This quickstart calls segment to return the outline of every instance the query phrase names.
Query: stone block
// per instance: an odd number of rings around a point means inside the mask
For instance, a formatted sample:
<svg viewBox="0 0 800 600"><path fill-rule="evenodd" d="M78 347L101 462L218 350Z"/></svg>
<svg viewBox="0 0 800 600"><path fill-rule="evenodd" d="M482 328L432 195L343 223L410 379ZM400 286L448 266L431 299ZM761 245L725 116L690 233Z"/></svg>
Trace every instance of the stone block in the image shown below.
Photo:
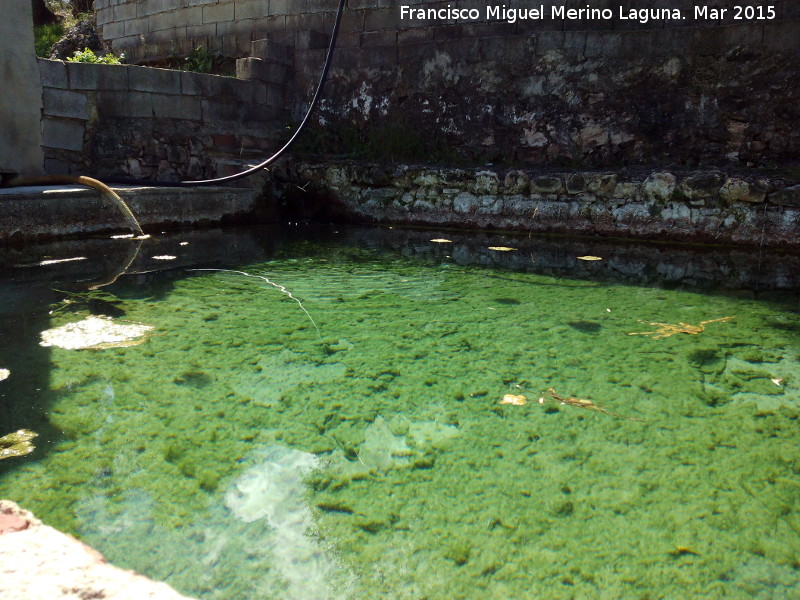
<svg viewBox="0 0 800 600"><path fill-rule="evenodd" d="M202 120L209 122L219 121L230 122L240 122L242 114L241 104L234 100L208 99L203 98L201 102Z"/></svg>
<svg viewBox="0 0 800 600"><path fill-rule="evenodd" d="M69 89L78 90L96 90L98 86L99 74L103 65L84 63L68 63L64 63L67 70L67 75L69 83Z"/></svg>
<svg viewBox="0 0 800 600"><path fill-rule="evenodd" d="M616 188L617 180L617 174L597 174L590 177L587 186L587 190L599 198L608 198L612 197Z"/></svg>
<svg viewBox="0 0 800 600"><path fill-rule="evenodd" d="M378 68L395 69L398 63L398 49L395 44L390 46L376 47L371 47L367 50L361 52L359 58L359 64L360 68Z"/></svg>
<svg viewBox="0 0 800 600"><path fill-rule="evenodd" d="M236 78L240 80L253 80L262 81L280 84L285 84L287 79L287 68L285 65L270 61L250 57L236 60Z"/></svg>
<svg viewBox="0 0 800 600"><path fill-rule="evenodd" d="M453 209L456 213L465 214L470 214L476 211L480 203L479 199L475 195L468 192L462 192L455 197L453 203Z"/></svg>
<svg viewBox="0 0 800 600"><path fill-rule="evenodd" d="M286 106L285 95L286 91L285 86L276 84L266 83L266 104L271 106L284 107Z"/></svg>
<svg viewBox="0 0 800 600"><path fill-rule="evenodd" d="M587 31L565 31L562 50L569 55L574 55L583 56L585 53L586 47Z"/></svg>
<svg viewBox="0 0 800 600"><path fill-rule="evenodd" d="M230 1L217 4L204 6L202 8L202 23L218 23L228 21L233 21L235 17L234 3Z"/></svg>
<svg viewBox="0 0 800 600"><path fill-rule="evenodd" d="M192 96L152 94L152 108L154 117L159 118L179 119L188 120L201 120L202 116L200 97Z"/></svg>
<svg viewBox="0 0 800 600"><path fill-rule="evenodd" d="M42 118L42 143L44 147L76 151L82 151L84 146L84 139L85 125L84 121L78 120L47 117Z"/></svg>
<svg viewBox="0 0 800 600"><path fill-rule="evenodd" d="M181 71L153 68L149 67L129 66L129 89L133 91L140 91L164 94L181 94Z"/></svg>
<svg viewBox="0 0 800 600"><path fill-rule="evenodd" d="M234 18L237 20L259 18L269 16L270 0L249 0L245 2L240 1L235 4Z"/></svg>
<svg viewBox="0 0 800 600"><path fill-rule="evenodd" d="M760 203L765 201L768 187L762 182L750 182L737 178L729 178L720 189L720 198L728 204L740 202L751 203Z"/></svg>
<svg viewBox="0 0 800 600"><path fill-rule="evenodd" d="M235 98L242 102L255 104L267 102L267 93L266 91L267 85L260 81L237 81L234 90Z"/></svg>
<svg viewBox="0 0 800 600"><path fill-rule="evenodd" d="M42 59L37 59L42 87L47 87L63 89L68 89L68 80L66 66L64 62L56 60Z"/></svg>
<svg viewBox="0 0 800 600"><path fill-rule="evenodd" d="M557 194L561 193L563 188L561 179L556 176L538 176L533 178L532 177L530 191L534 194Z"/></svg>
<svg viewBox="0 0 800 600"><path fill-rule="evenodd" d="M794 54L795 55L800 54L800 35L798 35L798 26L796 20L786 20L788 21L770 23L763 26L763 42L766 48L775 52Z"/></svg>
<svg viewBox="0 0 800 600"><path fill-rule="evenodd" d="M165 6L169 0L138 0L136 5L137 9L137 16L147 16L161 12L163 12L166 8Z"/></svg>
<svg viewBox="0 0 800 600"><path fill-rule="evenodd" d="M676 185L676 179L673 174L666 172L652 173L645 181L642 188L643 193L646 199L652 202L666 203L671 199Z"/></svg>
<svg viewBox="0 0 800 600"><path fill-rule="evenodd" d="M87 94L75 91L64 90L48 88L43 88L43 114L47 116L63 117L86 120L89 120L89 105Z"/></svg>
<svg viewBox="0 0 800 600"><path fill-rule="evenodd" d="M152 118L153 114L152 103L152 94L140 92L102 91L97 93L97 107L98 113L101 117Z"/></svg>
<svg viewBox="0 0 800 600"><path fill-rule="evenodd" d="M425 42L430 42L434 40L433 30L431 28L423 27L413 27L397 31L397 41L398 45L415 44Z"/></svg>
<svg viewBox="0 0 800 600"><path fill-rule="evenodd" d="M125 36L125 21L119 21L117 22L110 22L105 24L101 27L102 37L105 39L113 39Z"/></svg>
<svg viewBox="0 0 800 600"><path fill-rule="evenodd" d="M781 206L800 207L800 185L796 185L784 188L770 194L769 194L768 199L769 203Z"/></svg>
<svg viewBox="0 0 800 600"><path fill-rule="evenodd" d="M395 46L397 42L397 31L381 31L377 32L369 32L361 34L361 47L371 47L382 46L384 47Z"/></svg>
<svg viewBox="0 0 800 600"><path fill-rule="evenodd" d="M317 30L305 30L303 31L298 31L295 38L295 48L304 50L327 49L330 44L330 36Z"/></svg>
<svg viewBox="0 0 800 600"><path fill-rule="evenodd" d="M138 36L150 32L150 24L148 18L138 18L125 21L124 37Z"/></svg>
<svg viewBox="0 0 800 600"><path fill-rule="evenodd" d="M126 21L135 18L137 15L137 7L136 3L129 3L123 4L119 4L113 7L113 21Z"/></svg>
<svg viewBox="0 0 800 600"><path fill-rule="evenodd" d="M679 188L681 194L690 200L715 197L719 195L720 189L724 181L724 177L722 173L716 172L709 172L705 173L696 173L687 177L680 183Z"/></svg>
<svg viewBox="0 0 800 600"><path fill-rule="evenodd" d="M364 11L364 31L395 30L408 22L400 20L400 8L380 8L378 9L368 9Z"/></svg>
<svg viewBox="0 0 800 600"><path fill-rule="evenodd" d="M286 65L292 65L293 53L288 44L282 43L268 39L252 40L250 53L252 57L271 60Z"/></svg>
<svg viewBox="0 0 800 600"><path fill-rule="evenodd" d="M216 24L200 24L198 25L190 25L186 27L186 34L189 39L194 40L202 40L216 35Z"/></svg>
<svg viewBox="0 0 800 600"><path fill-rule="evenodd" d="M544 56L550 52L559 51L563 48L565 33L562 31L545 31L537 34L536 39L536 48L535 52L537 56Z"/></svg>
<svg viewBox="0 0 800 600"><path fill-rule="evenodd" d="M364 31L364 11L350 10L346 10L342 17L340 27L340 35L343 33L351 33L355 32L360 33ZM335 20L335 12L324 13L324 20L323 31L328 32L332 30Z"/></svg>
<svg viewBox="0 0 800 600"><path fill-rule="evenodd" d="M580 173L575 173L566 177L565 184L566 190L570 195L580 194L586 192L588 183L586 177Z"/></svg>
<svg viewBox="0 0 800 600"><path fill-rule="evenodd" d="M184 95L199 95L210 98L225 96L233 97L236 93L237 80L232 78L214 75L189 72L181 72L181 93Z"/></svg>

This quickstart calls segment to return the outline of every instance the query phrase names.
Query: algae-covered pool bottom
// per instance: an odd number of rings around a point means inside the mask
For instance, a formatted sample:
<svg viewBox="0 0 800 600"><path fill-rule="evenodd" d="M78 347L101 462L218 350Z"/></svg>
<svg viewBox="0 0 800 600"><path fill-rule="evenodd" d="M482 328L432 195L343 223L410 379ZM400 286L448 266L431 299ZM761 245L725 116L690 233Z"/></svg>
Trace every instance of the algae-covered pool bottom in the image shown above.
<svg viewBox="0 0 800 600"><path fill-rule="evenodd" d="M3 295L2 366L11 373L0 385L3 434L23 427L38 432L36 453L0 461L0 498L13 499L52 525L78 536L119 566L136 570L199 599L720 598L800 598L800 431L800 349L796 257L633 245L590 245L585 241L381 230L300 231L284 238L247 232L173 234L121 251L128 274L92 283L88 266L70 281L62 269L87 261L18 265L3 272L20 293ZM65 349L54 330L103 315L118 326L147 325L130 344L113 341L94 349Z"/></svg>

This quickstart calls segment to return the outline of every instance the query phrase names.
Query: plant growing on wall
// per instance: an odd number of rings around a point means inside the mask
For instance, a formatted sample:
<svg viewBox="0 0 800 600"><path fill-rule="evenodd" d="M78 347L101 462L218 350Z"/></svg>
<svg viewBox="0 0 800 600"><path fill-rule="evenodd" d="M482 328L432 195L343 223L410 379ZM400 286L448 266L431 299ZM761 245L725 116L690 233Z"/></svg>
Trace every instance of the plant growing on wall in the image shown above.
<svg viewBox="0 0 800 600"><path fill-rule="evenodd" d="M198 46L185 58L183 66L184 70L201 73L212 73L217 65L222 62L223 58L220 52L210 50L204 46Z"/></svg>
<svg viewBox="0 0 800 600"><path fill-rule="evenodd" d="M106 64L117 65L121 64L125 57L124 53L118 57L110 53L100 56L96 55L91 49L86 48L82 51L76 51L72 57L67 58L68 62L90 63L97 64Z"/></svg>

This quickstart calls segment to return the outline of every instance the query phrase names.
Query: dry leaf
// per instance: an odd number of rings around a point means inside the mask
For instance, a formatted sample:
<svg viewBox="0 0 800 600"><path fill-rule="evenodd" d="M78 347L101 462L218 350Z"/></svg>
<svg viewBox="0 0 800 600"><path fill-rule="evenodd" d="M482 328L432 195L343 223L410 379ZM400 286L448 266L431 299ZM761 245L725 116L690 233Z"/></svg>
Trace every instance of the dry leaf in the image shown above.
<svg viewBox="0 0 800 600"><path fill-rule="evenodd" d="M527 402L527 398L523 395L505 394L499 404L508 404L516 406L524 406Z"/></svg>
<svg viewBox="0 0 800 600"><path fill-rule="evenodd" d="M434 238L436 239L432 239L429 241L436 243L452 243L452 241L448 239L440 238Z"/></svg>
<svg viewBox="0 0 800 600"><path fill-rule="evenodd" d="M487 248L490 250L506 252L512 251L516 251L516 248L509 247L503 246L491 246Z"/></svg>
<svg viewBox="0 0 800 600"><path fill-rule="evenodd" d="M588 261L597 261L604 260L600 257L588 255L584 256L580 256L576 258L579 260Z"/></svg>
<svg viewBox="0 0 800 600"><path fill-rule="evenodd" d="M782 378L772 378L771 380L776 386L781 387L783 380Z"/></svg>

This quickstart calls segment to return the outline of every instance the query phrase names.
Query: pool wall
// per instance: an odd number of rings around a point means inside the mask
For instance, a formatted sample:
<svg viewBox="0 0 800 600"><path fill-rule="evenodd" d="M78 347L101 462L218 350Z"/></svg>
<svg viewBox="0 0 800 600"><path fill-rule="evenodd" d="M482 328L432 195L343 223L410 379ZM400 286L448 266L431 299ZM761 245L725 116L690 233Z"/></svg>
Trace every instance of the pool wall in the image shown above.
<svg viewBox="0 0 800 600"><path fill-rule="evenodd" d="M800 221L800 186L791 180L719 169L697 170L658 170L550 171L486 167L468 168L398 165L391 167L375 163L351 162L330 163L287 162L273 171L273 193L287 205L305 212L300 217L330 217L365 222L469 228L518 230L535 233L560 233L721 244L726 243L800 248L797 232Z"/></svg>

